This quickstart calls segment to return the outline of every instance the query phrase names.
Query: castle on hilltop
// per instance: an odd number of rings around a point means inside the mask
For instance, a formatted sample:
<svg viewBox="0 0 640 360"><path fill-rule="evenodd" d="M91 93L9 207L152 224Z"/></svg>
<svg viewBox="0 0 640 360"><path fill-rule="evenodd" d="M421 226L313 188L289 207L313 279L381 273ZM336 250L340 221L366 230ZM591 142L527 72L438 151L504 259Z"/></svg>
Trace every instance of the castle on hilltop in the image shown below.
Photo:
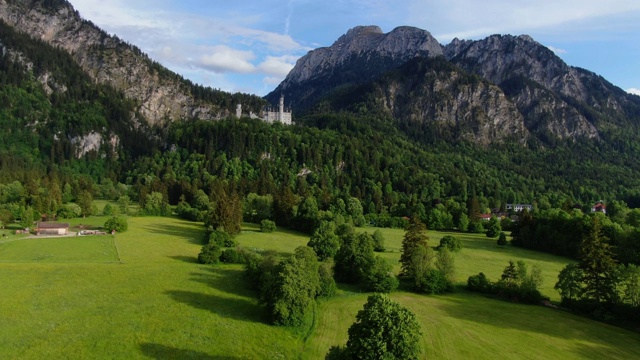
<svg viewBox="0 0 640 360"><path fill-rule="evenodd" d="M292 125L292 112L290 108L285 108L284 103L284 95L281 95L278 107L274 107L270 106L265 107L259 117L251 112L249 115L252 118L259 118L264 121L270 123L279 122L288 125ZM241 119L242 115L242 105L238 104L236 108L236 117Z"/></svg>

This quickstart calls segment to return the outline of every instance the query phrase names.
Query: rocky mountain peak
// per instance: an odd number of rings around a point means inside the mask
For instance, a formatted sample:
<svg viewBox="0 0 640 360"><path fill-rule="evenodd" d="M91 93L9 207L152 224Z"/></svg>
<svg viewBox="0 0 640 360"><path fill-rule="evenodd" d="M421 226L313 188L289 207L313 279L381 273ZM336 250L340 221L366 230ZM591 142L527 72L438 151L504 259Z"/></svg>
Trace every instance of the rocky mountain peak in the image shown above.
<svg viewBox="0 0 640 360"><path fill-rule="evenodd" d="M359 36L367 36L384 35L384 33L380 27L373 25L368 26L357 26L353 28L348 30L346 33L336 40L333 45L337 45L347 43L353 39Z"/></svg>
<svg viewBox="0 0 640 360"><path fill-rule="evenodd" d="M443 48L438 42L428 31L413 27L404 26L396 28L385 34L378 26L358 26L349 30L329 47L323 47L312 51L297 61L296 65L279 87L267 96L267 100L275 102L281 93L296 95L292 105L296 106L312 100L322 95L323 84L312 94L304 94L296 93L296 85L312 81L317 81L323 83L338 83L343 84L360 83L372 80L390 69L398 67L407 61L418 56L431 57L443 55Z"/></svg>

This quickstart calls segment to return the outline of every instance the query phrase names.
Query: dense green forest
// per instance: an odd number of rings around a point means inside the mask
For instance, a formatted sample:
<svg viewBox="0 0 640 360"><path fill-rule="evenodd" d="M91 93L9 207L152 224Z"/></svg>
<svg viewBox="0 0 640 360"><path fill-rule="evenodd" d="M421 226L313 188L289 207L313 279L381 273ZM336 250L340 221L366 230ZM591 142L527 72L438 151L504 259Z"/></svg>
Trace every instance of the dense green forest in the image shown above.
<svg viewBox="0 0 640 360"><path fill-rule="evenodd" d="M604 131L600 141L573 140L549 144L531 140L526 146L516 141L480 147L450 138L425 124L396 124L376 109L367 97L351 99L347 90L340 102L355 104L323 113L309 113L296 119L296 126L271 125L249 118L212 121L188 119L151 127L137 110L137 104L109 86L95 84L66 52L14 31L4 24L0 24L2 51L0 58L0 107L2 144L0 150L0 181L6 185L17 181L27 190L19 205L33 207L36 212L54 215L59 207L86 192L92 196L115 199L124 195L145 205L147 196L157 193L166 205L188 204L193 207L201 192L213 198L213 192L225 191L244 200L250 194L272 197L274 204L287 204L275 217L281 223L288 224L297 208L312 198L320 211L341 209L352 199L358 199L369 222L387 226L402 225L397 219L415 215L432 228L465 228L465 224L477 220L478 214L504 208L506 203L532 203L537 212L557 208L589 208L593 202L619 200L631 208L640 207L638 150L635 125L626 121L628 132L621 128ZM186 82L197 98L229 106L246 101L253 107L261 104L242 94L229 94ZM69 189L67 198L46 199L50 182ZM98 136L93 147L82 149L81 141L91 134Z"/></svg>

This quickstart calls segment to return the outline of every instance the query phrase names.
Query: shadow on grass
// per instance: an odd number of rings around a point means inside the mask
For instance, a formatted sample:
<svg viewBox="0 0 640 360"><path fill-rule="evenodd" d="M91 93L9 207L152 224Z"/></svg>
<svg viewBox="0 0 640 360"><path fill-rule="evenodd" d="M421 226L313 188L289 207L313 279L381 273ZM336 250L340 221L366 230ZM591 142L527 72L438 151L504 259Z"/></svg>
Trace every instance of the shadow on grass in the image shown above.
<svg viewBox="0 0 640 360"><path fill-rule="evenodd" d="M187 263L198 263L198 258L194 256L169 256L169 258Z"/></svg>
<svg viewBox="0 0 640 360"><path fill-rule="evenodd" d="M190 359L213 360L232 360L239 359L238 357L228 356L212 356L202 352L184 349L180 349L158 344L150 343L143 343L139 345L141 351L145 356L156 359Z"/></svg>
<svg viewBox="0 0 640 360"><path fill-rule="evenodd" d="M211 312L222 317L242 321L266 323L263 310L257 303L257 301L251 301L245 298L233 297L224 297L212 294L206 294L188 291L173 290L165 292L176 301L189 305L193 307Z"/></svg>
<svg viewBox="0 0 640 360"><path fill-rule="evenodd" d="M562 259L563 257L551 254L514 246L510 244L502 247L497 245L497 238L487 238L483 239L461 236L459 237L462 241L462 251L469 250L480 250L503 254L516 258L528 260L543 261L557 261L557 259Z"/></svg>
<svg viewBox="0 0 640 360"><path fill-rule="evenodd" d="M492 298L464 290L457 289L457 292L446 297L442 297L443 301L439 308L444 310L451 317L506 329L514 329L527 333L537 333L565 339L577 339L597 343L601 343L600 330L601 324L561 310L548 308L538 305L525 305Z"/></svg>
<svg viewBox="0 0 640 360"><path fill-rule="evenodd" d="M207 285L219 291L234 295L246 297L255 298L256 294L250 287L248 281L245 277L244 270L234 267L228 267L228 265L216 265L209 267L203 267L204 272L194 272L190 274L192 276L191 280Z"/></svg>
<svg viewBox="0 0 640 360"><path fill-rule="evenodd" d="M181 226L161 224L153 224L142 227L143 229L151 233L170 236L188 240L189 242L194 244L203 245L203 242L205 230L204 228L200 229L190 226Z"/></svg>

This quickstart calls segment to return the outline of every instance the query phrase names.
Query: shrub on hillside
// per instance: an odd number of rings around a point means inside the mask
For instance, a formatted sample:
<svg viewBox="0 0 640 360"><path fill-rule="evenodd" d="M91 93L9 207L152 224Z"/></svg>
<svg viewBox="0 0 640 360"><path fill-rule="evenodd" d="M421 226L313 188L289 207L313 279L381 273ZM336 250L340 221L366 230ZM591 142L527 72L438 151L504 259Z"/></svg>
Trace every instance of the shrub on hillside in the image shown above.
<svg viewBox="0 0 640 360"><path fill-rule="evenodd" d="M214 243L221 247L227 247L229 248L237 246L237 242L227 233L223 231L215 230L209 236L209 244Z"/></svg>
<svg viewBox="0 0 640 360"><path fill-rule="evenodd" d="M78 218L82 216L82 210L79 205L71 203L70 203L59 209L57 213L57 217L61 219L65 219Z"/></svg>
<svg viewBox="0 0 640 360"><path fill-rule="evenodd" d="M367 291L385 293L391 292L397 289L399 285L399 281L392 271L392 266L383 258L377 255L374 259L370 269L364 276L364 286Z"/></svg>
<svg viewBox="0 0 640 360"><path fill-rule="evenodd" d="M211 243L202 247L201 251L198 256L198 262L202 264L211 264L218 263L222 254L222 250L220 246L216 243Z"/></svg>
<svg viewBox="0 0 640 360"><path fill-rule="evenodd" d="M438 247L438 249L444 248L446 247L449 251L456 252L461 250L462 248L461 240L459 238L449 235L448 235L441 238L440 243Z"/></svg>
<svg viewBox="0 0 640 360"><path fill-rule="evenodd" d="M237 249L232 248L230 249L223 250L220 256L220 260L222 263L231 264L242 264L246 261L245 260L243 252Z"/></svg>
<svg viewBox="0 0 640 360"><path fill-rule="evenodd" d="M468 227L468 231L471 233L482 233L484 230L483 224L479 221L472 221L469 225Z"/></svg>
<svg viewBox="0 0 640 360"><path fill-rule="evenodd" d="M434 269L428 269L423 276L415 279L415 284L416 290L426 294L440 294L453 291L453 284L447 280L444 274L440 270Z"/></svg>
<svg viewBox="0 0 640 360"><path fill-rule="evenodd" d="M507 245L507 241L506 234L503 232L501 232L497 241L497 245L500 246L505 246Z"/></svg>
<svg viewBox="0 0 640 360"><path fill-rule="evenodd" d="M319 275L319 286L316 297L320 298L329 298L335 295L337 291L337 286L333 276L333 263L330 258L329 260L324 262L320 263L318 271Z"/></svg>
<svg viewBox="0 0 640 360"><path fill-rule="evenodd" d="M128 228L128 223L126 219L127 218L114 216L105 222L104 227L108 232L110 232L114 230L117 232L123 232L127 230Z"/></svg>
<svg viewBox="0 0 640 360"><path fill-rule="evenodd" d="M276 229L276 224L274 221L266 219L265 219L260 222L260 228L261 232L268 233L274 232Z"/></svg>
<svg viewBox="0 0 640 360"><path fill-rule="evenodd" d="M109 203L106 203L102 211L103 215L107 216L118 215L119 209L116 207L115 207Z"/></svg>
<svg viewBox="0 0 640 360"><path fill-rule="evenodd" d="M383 234L381 230L377 229L373 234L374 246L374 251L377 252L384 252L385 250L385 239Z"/></svg>
<svg viewBox="0 0 640 360"><path fill-rule="evenodd" d="M467 287L469 290L483 293L487 293L491 292L492 285L484 273L481 272L477 275L473 275L468 278Z"/></svg>

